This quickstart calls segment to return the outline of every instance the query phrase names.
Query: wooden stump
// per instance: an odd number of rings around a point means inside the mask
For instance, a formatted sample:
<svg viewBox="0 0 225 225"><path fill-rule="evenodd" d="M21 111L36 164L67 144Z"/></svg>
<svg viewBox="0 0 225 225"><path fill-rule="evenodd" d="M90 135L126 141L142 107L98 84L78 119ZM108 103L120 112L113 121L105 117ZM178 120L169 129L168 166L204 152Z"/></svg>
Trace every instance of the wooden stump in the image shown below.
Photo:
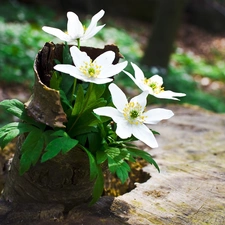
<svg viewBox="0 0 225 225"><path fill-rule="evenodd" d="M122 217L128 218L128 223L138 225L153 225L157 224L164 225L221 225L225 224L225 114L215 114L195 107L169 106L166 107L174 111L175 116L169 120L159 124L154 128L161 134L157 138L160 147L149 151L154 157L161 169L161 173L159 173L150 165L144 168L148 172L153 176L145 183L139 185L131 192L117 198L114 202L118 207L121 201L125 201L131 209L125 214L121 214Z"/></svg>

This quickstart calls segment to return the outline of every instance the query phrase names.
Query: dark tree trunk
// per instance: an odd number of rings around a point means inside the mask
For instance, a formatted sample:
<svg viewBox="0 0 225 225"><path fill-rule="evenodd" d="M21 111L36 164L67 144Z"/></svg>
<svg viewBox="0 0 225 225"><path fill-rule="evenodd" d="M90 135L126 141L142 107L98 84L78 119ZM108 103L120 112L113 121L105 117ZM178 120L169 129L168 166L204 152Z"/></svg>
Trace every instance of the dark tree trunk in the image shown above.
<svg viewBox="0 0 225 225"><path fill-rule="evenodd" d="M152 33L149 38L148 45L145 51L145 54L142 60L143 64L150 67L155 67L162 68L166 69L168 65L170 56L173 50L173 46L177 31L181 20L182 14L186 1L187 0L160 0L158 10L156 14L155 20Z"/></svg>

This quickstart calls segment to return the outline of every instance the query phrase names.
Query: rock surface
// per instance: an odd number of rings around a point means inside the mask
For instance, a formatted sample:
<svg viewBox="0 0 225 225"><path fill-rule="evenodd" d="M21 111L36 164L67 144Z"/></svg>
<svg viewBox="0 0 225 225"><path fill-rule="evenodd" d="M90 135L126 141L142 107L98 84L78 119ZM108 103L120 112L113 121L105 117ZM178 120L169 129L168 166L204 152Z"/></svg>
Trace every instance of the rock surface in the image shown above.
<svg viewBox="0 0 225 225"><path fill-rule="evenodd" d="M160 133L157 139L160 147L152 150L147 149L146 146L141 146L153 156L160 167L161 171L159 174L152 165L144 166L144 171L150 173L151 177L147 182L140 184L132 191L116 198L108 197L103 197L93 206L82 205L74 208L66 216L63 212L63 207L59 205L55 206L46 206L40 211L37 210L38 206L30 206L14 208L10 205L0 202L0 225L8 224L45 225L57 224L64 225L99 225L103 224L112 225L120 225L124 224L141 225L221 225L225 224L225 133L225 114L215 114L193 106L187 106L169 105L163 107L173 110L175 116L169 120L151 127ZM22 214L26 215L21 221Z"/></svg>

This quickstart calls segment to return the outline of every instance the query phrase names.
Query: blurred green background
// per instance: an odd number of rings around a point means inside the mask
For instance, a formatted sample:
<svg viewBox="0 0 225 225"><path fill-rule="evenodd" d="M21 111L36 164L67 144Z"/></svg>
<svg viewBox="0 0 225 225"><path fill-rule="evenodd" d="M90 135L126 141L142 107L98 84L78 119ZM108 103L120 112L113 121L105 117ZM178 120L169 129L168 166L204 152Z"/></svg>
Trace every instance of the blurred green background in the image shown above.
<svg viewBox="0 0 225 225"><path fill-rule="evenodd" d="M224 33L220 31L207 31L198 26L182 21L173 44L173 50L170 56L169 63L166 68L148 66L142 62L153 26L151 19L139 18L134 15L122 17L119 15L114 15L106 12L104 17L98 24L106 23L106 25L95 37L85 44L97 47L102 47L106 44L117 44L125 59L134 62L140 66L148 78L154 74L159 74L163 76L165 90L171 90L186 93L187 96L182 98L179 102L151 98L149 102L153 104L159 104L174 103L182 104L186 103L199 106L218 113L225 113L225 44ZM59 28L65 30L67 21L66 12L68 5L62 10L53 7L27 1L23 2L19 1L2 1L0 9L0 100L13 97L19 97L24 102L32 91L32 86L34 81L33 66L34 59L37 53L47 41L52 41L56 43L60 41L42 31L41 27L45 25ZM135 85L125 74L122 73L116 77L116 82L128 92L139 92ZM80 10L70 10L76 12L83 23L89 23L91 18L100 8L92 14L87 12ZM10 119L0 110L0 124L4 124ZM197 47L198 43L204 43L207 50L202 52L203 46L199 51L195 51ZM130 66L126 70L133 72ZM189 9L185 9L185 17ZM205 43L203 37L208 37ZM200 32L192 35L193 32ZM27 94L23 96L23 92Z"/></svg>

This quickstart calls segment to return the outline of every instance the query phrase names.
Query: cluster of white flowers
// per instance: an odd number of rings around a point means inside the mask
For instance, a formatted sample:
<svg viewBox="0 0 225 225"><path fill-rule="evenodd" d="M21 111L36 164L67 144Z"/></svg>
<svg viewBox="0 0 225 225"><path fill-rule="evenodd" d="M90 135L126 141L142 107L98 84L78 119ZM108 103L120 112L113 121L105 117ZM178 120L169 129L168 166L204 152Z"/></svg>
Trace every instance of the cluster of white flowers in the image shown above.
<svg viewBox="0 0 225 225"><path fill-rule="evenodd" d="M121 89L116 84L110 83L109 88L115 108L110 106L102 107L95 109L94 112L99 115L111 117L113 121L117 124L116 134L123 139L129 138L132 135L152 148L158 147L157 142L152 132L145 124L155 124L162 120L170 118L175 114L170 110L159 108L153 109L146 111L147 97L149 94L159 98L179 100L174 97L181 97L186 95L182 93L177 93L166 90L162 87L163 83L163 79L159 75L155 75L147 79L144 75L143 71L136 65L132 62L131 64L134 70L134 76L124 70L128 63L127 61L113 65L115 54L113 51L107 51L100 55L93 61L91 59L86 53L79 50L80 41L86 40L92 37L105 26L103 25L97 27L97 22L104 16L104 10L100 10L97 14L93 16L89 26L85 29L76 14L72 12L67 13L68 20L66 33L59 29L45 26L44 25L43 30L48 33L57 37L63 41L70 43L77 43L78 47L74 46L70 47L70 53L72 57L74 65L63 64L59 64L54 67L55 70L68 74L73 77L82 81L100 84L108 83L113 81L112 77L122 71L130 77L143 92L137 96L132 98L128 103L127 98Z"/></svg>

